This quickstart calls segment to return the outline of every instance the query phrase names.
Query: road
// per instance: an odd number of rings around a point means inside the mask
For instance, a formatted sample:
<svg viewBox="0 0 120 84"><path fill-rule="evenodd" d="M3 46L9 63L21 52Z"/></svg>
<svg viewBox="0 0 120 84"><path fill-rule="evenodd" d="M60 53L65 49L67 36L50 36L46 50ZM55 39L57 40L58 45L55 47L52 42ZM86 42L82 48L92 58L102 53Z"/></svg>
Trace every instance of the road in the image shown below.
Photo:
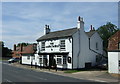
<svg viewBox="0 0 120 84"><path fill-rule="evenodd" d="M68 82L72 84L74 84L70 82L88 82L86 83L90 82L94 82L95 81L91 81L80 79L76 79L71 77L67 77L53 74L52 73L40 72L35 71L27 69L25 69L17 67L11 66L12 65L5 62L3 62L2 65L2 72L3 70L2 75L2 80L3 82L7 82L11 83L14 82L14 84L16 84L18 82L30 82L28 83L33 82ZM106 84L104 83L100 83L96 82L96 84Z"/></svg>

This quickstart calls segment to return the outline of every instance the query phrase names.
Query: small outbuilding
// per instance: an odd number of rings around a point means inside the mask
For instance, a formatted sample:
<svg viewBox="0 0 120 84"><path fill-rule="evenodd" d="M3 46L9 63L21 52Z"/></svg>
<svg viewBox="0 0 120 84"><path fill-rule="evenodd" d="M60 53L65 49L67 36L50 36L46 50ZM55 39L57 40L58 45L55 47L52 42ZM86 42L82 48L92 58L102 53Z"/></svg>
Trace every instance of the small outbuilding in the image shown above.
<svg viewBox="0 0 120 84"><path fill-rule="evenodd" d="M108 46L108 72L111 73L120 74L120 29L119 31L115 33L115 34L110 37L108 41L109 41Z"/></svg>

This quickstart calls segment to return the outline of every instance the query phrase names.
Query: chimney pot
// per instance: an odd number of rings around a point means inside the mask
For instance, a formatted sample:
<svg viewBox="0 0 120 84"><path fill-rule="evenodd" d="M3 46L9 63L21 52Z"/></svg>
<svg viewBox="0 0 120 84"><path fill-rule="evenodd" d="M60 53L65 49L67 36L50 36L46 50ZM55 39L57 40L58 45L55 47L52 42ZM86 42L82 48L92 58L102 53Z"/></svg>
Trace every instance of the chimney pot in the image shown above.
<svg viewBox="0 0 120 84"><path fill-rule="evenodd" d="M78 18L77 27L79 29L84 30L84 25L83 18L79 16Z"/></svg>
<svg viewBox="0 0 120 84"><path fill-rule="evenodd" d="M80 15L78 18L78 21L80 21Z"/></svg>
<svg viewBox="0 0 120 84"><path fill-rule="evenodd" d="M91 26L91 30L93 30L92 25Z"/></svg>
<svg viewBox="0 0 120 84"><path fill-rule="evenodd" d="M45 25L44 32L44 34L48 34L50 31L49 25Z"/></svg>
<svg viewBox="0 0 120 84"><path fill-rule="evenodd" d="M95 30L95 28L93 27L94 32Z"/></svg>

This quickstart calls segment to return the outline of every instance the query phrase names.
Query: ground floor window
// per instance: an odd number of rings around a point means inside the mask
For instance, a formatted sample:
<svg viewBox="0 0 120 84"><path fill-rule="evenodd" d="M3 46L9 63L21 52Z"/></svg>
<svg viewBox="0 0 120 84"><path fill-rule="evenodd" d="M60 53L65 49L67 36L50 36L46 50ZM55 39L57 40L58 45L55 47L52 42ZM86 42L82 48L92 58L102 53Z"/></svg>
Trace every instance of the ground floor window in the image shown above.
<svg viewBox="0 0 120 84"><path fill-rule="evenodd" d="M57 55L57 64L62 64L62 55Z"/></svg>
<svg viewBox="0 0 120 84"><path fill-rule="evenodd" d="M39 58L39 63L42 64L42 58Z"/></svg>
<svg viewBox="0 0 120 84"><path fill-rule="evenodd" d="M48 63L47 59L47 55L43 55L43 65L46 66L47 66L47 61Z"/></svg>
<svg viewBox="0 0 120 84"><path fill-rule="evenodd" d="M57 62L57 64L66 64L67 62L67 56L63 55L58 55L56 56Z"/></svg>
<svg viewBox="0 0 120 84"><path fill-rule="evenodd" d="M66 60L67 62L66 57L67 56L63 56L63 64L67 64Z"/></svg>
<svg viewBox="0 0 120 84"><path fill-rule="evenodd" d="M33 60L35 60L35 56L33 56Z"/></svg>
<svg viewBox="0 0 120 84"><path fill-rule="evenodd" d="M27 60L31 59L30 58L30 56L27 56Z"/></svg>
<svg viewBox="0 0 120 84"><path fill-rule="evenodd" d="M41 54L39 57L39 63L42 64L43 63L42 59L43 61L42 56Z"/></svg>

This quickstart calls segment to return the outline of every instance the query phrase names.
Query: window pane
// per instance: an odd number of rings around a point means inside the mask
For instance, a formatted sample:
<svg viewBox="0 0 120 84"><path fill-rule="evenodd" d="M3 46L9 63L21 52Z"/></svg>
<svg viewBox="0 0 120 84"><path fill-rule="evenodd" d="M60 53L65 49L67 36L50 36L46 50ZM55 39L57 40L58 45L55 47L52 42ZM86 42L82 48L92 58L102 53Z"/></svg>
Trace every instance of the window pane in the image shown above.
<svg viewBox="0 0 120 84"><path fill-rule="evenodd" d="M27 56L28 61L30 58L30 56Z"/></svg>
<svg viewBox="0 0 120 84"><path fill-rule="evenodd" d="M42 58L39 58L39 63L42 64Z"/></svg>
<svg viewBox="0 0 120 84"><path fill-rule="evenodd" d="M41 50L44 51L45 49L45 42L41 42Z"/></svg>
<svg viewBox="0 0 120 84"><path fill-rule="evenodd" d="M66 56L63 56L63 64L66 64Z"/></svg>
<svg viewBox="0 0 120 84"><path fill-rule="evenodd" d="M96 42L96 50L98 50L98 42Z"/></svg>
<svg viewBox="0 0 120 84"><path fill-rule="evenodd" d="M57 58L57 64L62 64L62 59L61 58Z"/></svg>
<svg viewBox="0 0 120 84"><path fill-rule="evenodd" d="M60 50L65 50L65 40L60 40Z"/></svg>

